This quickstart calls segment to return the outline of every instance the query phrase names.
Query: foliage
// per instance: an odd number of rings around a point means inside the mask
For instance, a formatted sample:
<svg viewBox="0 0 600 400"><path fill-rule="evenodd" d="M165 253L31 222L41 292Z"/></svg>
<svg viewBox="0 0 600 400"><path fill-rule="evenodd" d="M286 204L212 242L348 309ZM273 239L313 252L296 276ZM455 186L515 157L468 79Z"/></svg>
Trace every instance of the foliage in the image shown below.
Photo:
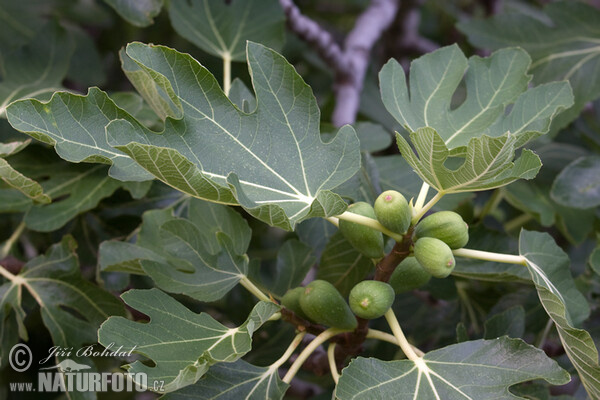
<svg viewBox="0 0 600 400"><path fill-rule="evenodd" d="M600 249L598 223L600 152L599 8L582 2L553 1L541 9L532 1L483 2L397 1L302 2L300 10L291 0L94 1L0 1L0 50L0 240L0 398L19 398L8 383L38 379L36 367L19 375L11 365L11 347L23 342L44 356L50 347L120 349L126 354L96 357L56 353L45 367L70 359L99 372L126 371L132 380L161 399L318 398L359 399L600 399ZM72 390L66 398L94 400L103 395ZM396 203L375 203L382 192L397 196ZM136 399L140 395L130 391L119 398Z"/></svg>

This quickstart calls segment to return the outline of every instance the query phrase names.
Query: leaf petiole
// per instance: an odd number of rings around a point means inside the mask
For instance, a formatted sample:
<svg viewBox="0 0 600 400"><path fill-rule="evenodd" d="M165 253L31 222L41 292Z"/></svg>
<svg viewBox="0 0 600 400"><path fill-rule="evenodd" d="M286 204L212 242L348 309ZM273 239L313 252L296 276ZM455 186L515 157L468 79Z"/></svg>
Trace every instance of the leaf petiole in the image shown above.
<svg viewBox="0 0 600 400"><path fill-rule="evenodd" d="M259 300L269 302L271 301L269 297L265 294L245 276L244 275L241 279L239 283L251 293L256 296Z"/></svg>
<svg viewBox="0 0 600 400"><path fill-rule="evenodd" d="M417 211L416 215L413 217L412 222L413 225L417 223L445 194L444 192L438 192L430 201Z"/></svg>
<svg viewBox="0 0 600 400"><path fill-rule="evenodd" d="M232 64L231 54L227 52L222 53L223 63L223 90L226 96L229 96L231 85L231 62Z"/></svg>
<svg viewBox="0 0 600 400"><path fill-rule="evenodd" d="M400 242L403 240L403 236L389 230L382 225L375 219L356 214L347 211L336 216L339 220L344 220L356 223L362 225L370 227L381 232L395 240L395 241Z"/></svg>
<svg viewBox="0 0 600 400"><path fill-rule="evenodd" d="M6 257L10 252L13 246L23 232L25 228L25 222L21 222L17 227L11 236L9 237L0 251L0 259L2 259Z"/></svg>
<svg viewBox="0 0 600 400"><path fill-rule="evenodd" d="M328 357L328 361L332 377L332 378L337 386L339 379L339 373L337 370L337 366L335 360L335 350L336 344L337 343L333 342L329 344L327 352Z"/></svg>
<svg viewBox="0 0 600 400"><path fill-rule="evenodd" d="M416 353L406 338L394 313L392 307L385 313L385 317L396 339L398 344L409 360L416 361L420 358Z"/></svg>
<svg viewBox="0 0 600 400"><path fill-rule="evenodd" d="M518 255L513 255L498 253L476 250L471 249L461 248L452 251L455 256L470 258L503 263L514 264L526 266L526 261L525 257Z"/></svg>
<svg viewBox="0 0 600 400"><path fill-rule="evenodd" d="M367 339L372 339L381 340L393 344L398 345L398 341L395 336L385 332L374 329L369 329L366 336ZM419 357L423 357L425 353L423 352L415 346L411 345L413 350Z"/></svg>
<svg viewBox="0 0 600 400"><path fill-rule="evenodd" d="M288 360L296 349L299 346L306 334L306 332L299 332L294 338L282 356L269 367L270 370L276 370Z"/></svg>
<svg viewBox="0 0 600 400"><path fill-rule="evenodd" d="M322 344L331 338L339 334L348 331L343 329L335 328L329 328L323 332L313 339L299 355L290 368L284 377L282 381L289 384L294 377L297 373L302 365L315 350Z"/></svg>

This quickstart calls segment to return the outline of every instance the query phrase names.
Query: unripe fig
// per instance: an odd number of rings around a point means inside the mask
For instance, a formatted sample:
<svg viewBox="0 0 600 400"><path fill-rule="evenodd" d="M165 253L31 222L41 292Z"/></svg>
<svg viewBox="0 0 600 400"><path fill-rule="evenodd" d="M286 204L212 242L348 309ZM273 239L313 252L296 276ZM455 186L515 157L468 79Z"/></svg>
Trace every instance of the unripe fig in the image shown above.
<svg viewBox="0 0 600 400"><path fill-rule="evenodd" d="M456 249L464 247L468 242L469 238L468 231L468 226L459 214L451 211L441 211L428 216L418 223L415 229L415 237L417 240L424 237L432 237L443 241L452 249Z"/></svg>
<svg viewBox="0 0 600 400"><path fill-rule="evenodd" d="M389 282L390 286L394 289L397 294L416 289L426 284L430 280L432 275L422 267L415 257L406 257L396 268L390 278Z"/></svg>
<svg viewBox="0 0 600 400"><path fill-rule="evenodd" d="M381 224L392 232L401 233L405 233L408 229L410 225L412 217L411 209L405 197L399 192L392 190L388 190L379 195L374 204L374 210L378 220Z"/></svg>
<svg viewBox="0 0 600 400"><path fill-rule="evenodd" d="M361 282L354 286L349 295L349 305L356 316L366 319L374 319L380 317L385 314L388 309L392 306L395 296L395 292L389 284L383 282L371 280Z"/></svg>
<svg viewBox="0 0 600 400"><path fill-rule="evenodd" d="M332 284L323 280L315 280L306 286L300 298L300 305L305 315L314 322L332 327L351 330L357 328L357 321L350 308L342 296Z"/></svg>
<svg viewBox="0 0 600 400"><path fill-rule="evenodd" d="M307 320L309 319L302 310L300 304L300 298L304 292L305 288L303 287L296 287L296 288L288 290L282 298L281 301L281 305L288 309L292 311L299 317Z"/></svg>
<svg viewBox="0 0 600 400"><path fill-rule="evenodd" d="M450 275L455 266L455 260L452 251L448 245L439 239L430 237L424 237L419 239L418 239L414 246L414 254L419 264L433 276L439 278L444 278Z"/></svg>
<svg viewBox="0 0 600 400"><path fill-rule="evenodd" d="M370 258L380 258L384 256L384 243L382 233L372 228L345 220L339 220L339 228L345 238L357 251ZM375 213L373 207L369 204L365 202L357 202L348 207L349 212L371 218L376 219Z"/></svg>

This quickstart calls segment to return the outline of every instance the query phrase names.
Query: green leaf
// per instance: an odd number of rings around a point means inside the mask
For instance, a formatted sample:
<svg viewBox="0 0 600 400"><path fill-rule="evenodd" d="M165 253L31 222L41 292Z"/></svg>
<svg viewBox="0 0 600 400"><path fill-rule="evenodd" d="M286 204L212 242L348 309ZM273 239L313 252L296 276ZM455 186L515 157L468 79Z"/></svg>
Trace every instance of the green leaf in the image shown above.
<svg viewBox="0 0 600 400"><path fill-rule="evenodd" d="M508 388L515 384L537 379L544 379L553 384L564 384L570 381L570 375L542 352L519 339L511 339L504 337L493 340L480 340L460 343L427 353L418 363L408 360L386 362L372 358L356 358L343 371L336 390L336 395L340 400L355 399L392 398L399 400L430 400L462 400L466 399L481 400L491 399L499 400L520 398L511 394Z"/></svg>
<svg viewBox="0 0 600 400"><path fill-rule="evenodd" d="M216 400L243 399L249 400L258 399L264 399L275 400L282 399L289 385L283 382L279 377L277 369L273 369L266 367L258 367L241 360L232 363L213 365L203 378L196 383L161 397L161 400Z"/></svg>
<svg viewBox="0 0 600 400"><path fill-rule="evenodd" d="M316 260L311 247L295 239L289 239L281 246L277 255L277 263L272 282L266 282L266 285L271 292L278 296L283 296L288 290L299 286L314 264Z"/></svg>
<svg viewBox="0 0 600 400"><path fill-rule="evenodd" d="M498 137L510 133L521 146L532 138L546 132L554 115L573 104L573 96L568 82L555 82L526 90L530 78L526 73L531 61L526 52L518 48L511 48L499 50L487 58L473 56L468 61L456 44L427 54L412 62L410 72L410 95L403 69L398 62L392 59L383 68L380 73L382 99L387 109L399 123L411 132L426 127L434 128L449 149L465 146L474 138L484 135ZM466 84L466 100L452 110L452 98L464 76ZM507 106L513 104L509 113L505 112Z"/></svg>
<svg viewBox="0 0 600 400"><path fill-rule="evenodd" d="M578 372L583 384L591 398L600 398L600 367L598 359L598 352L590 335L587 331L573 327L589 316L589 307L585 298L576 288L569 270L569 258L555 243L553 239L546 233L530 232L523 230L520 236L520 253L525 259L538 293L539 298L546 312L554 322L566 353Z"/></svg>
<svg viewBox="0 0 600 400"><path fill-rule="evenodd" d="M148 290L130 290L122 295L123 300L132 307L150 317L149 323L139 323L120 317L111 317L103 324L98 332L99 342L105 346L112 342L126 351L132 351L143 355L154 361L155 367L146 366L139 361L125 366L129 373L147 373L148 389L152 389L155 381L164 381L164 391L170 392L197 382L208 370L210 366L220 362L234 362L251 350L252 334L273 315L279 308L275 303L260 302L255 306L247 320L237 328L228 328L218 322L206 313L196 314L169 296L157 289Z"/></svg>
<svg viewBox="0 0 600 400"><path fill-rule="evenodd" d="M163 5L163 0L103 0L109 5L123 18L133 25L140 27L145 27L151 25L153 22L153 18L159 14Z"/></svg>
<svg viewBox="0 0 600 400"><path fill-rule="evenodd" d="M0 317L4 320L3 314L12 308L16 312L17 322L20 326L20 336L26 338L25 326L21 323L26 314L21 307L22 291L28 291L40 307L42 319L52 338L54 345L64 348L73 348L78 349L88 344L96 343L96 332L104 320L110 316L125 315L124 309L120 301L110 294L82 277L76 253L76 241L70 236L65 236L61 242L50 247L46 254L33 259L24 266L15 280L6 282L0 288ZM2 323L2 329L6 328Z"/></svg>
<svg viewBox="0 0 600 400"><path fill-rule="evenodd" d="M525 332L525 309L521 306L515 306L493 316L484 322L484 339L492 339L506 335L507 336L515 338L519 338L523 336Z"/></svg>
<svg viewBox="0 0 600 400"><path fill-rule="evenodd" d="M43 188L35 181L27 177L16 170L5 160L3 158L17 153L25 148L30 143L30 139L22 142L0 143L0 177L7 185L16 189L35 202L45 204L49 203L51 201L50 197L43 192Z"/></svg>
<svg viewBox="0 0 600 400"><path fill-rule="evenodd" d="M8 185L18 190L36 203L48 204L51 200L49 196L43 192L43 189L39 183L27 177L16 170L4 159L0 157L0 178Z"/></svg>
<svg viewBox="0 0 600 400"><path fill-rule="evenodd" d="M592 270L598 275L600 275L600 246L597 246L592 252L589 258L589 264Z"/></svg>
<svg viewBox="0 0 600 400"><path fill-rule="evenodd" d="M90 88L87 97L64 92L58 92L53 95L50 101L45 103L37 100L23 100L11 104L6 111L9 122L14 128L31 136L36 139L54 146L57 153L60 157L72 163L87 162L94 162L112 165L108 173L113 178L125 181L140 181L152 179L152 176L127 156L111 147L107 142L105 129L109 122L115 119L122 119L134 121L133 117L117 107L113 101L103 92L96 88Z"/></svg>
<svg viewBox="0 0 600 400"><path fill-rule="evenodd" d="M133 81L139 89L141 81L145 83L142 93L148 103L159 108L156 112L181 119L167 118L164 132L159 136L133 121L115 120L106 129L112 145L126 153L162 181L192 196L223 203L239 203L254 216L274 226L292 230L296 223L309 217L339 214L347 205L330 190L352 177L359 167L359 144L354 130L347 126L329 143L321 142L318 130L320 115L315 99L310 89L287 61L274 51L253 43L248 44L248 59L258 104L256 111L248 115L233 106L220 89L214 77L191 57L164 47L134 43L127 46L128 63L136 63L139 69Z"/></svg>
<svg viewBox="0 0 600 400"><path fill-rule="evenodd" d="M173 28L183 37L210 54L223 58L229 58L234 61L245 61L245 53L246 41L252 41L261 43L276 50L280 49L284 40L284 28L285 16L277 0L234 0L228 1L195 0L191 1L170 1L169 14Z"/></svg>
<svg viewBox="0 0 600 400"><path fill-rule="evenodd" d="M471 138L466 148L460 148L461 153L452 153L437 132L430 128L421 128L411 133L410 138L417 151L416 156L410 145L401 135L397 133L397 142L402 155L422 179L440 192L447 193L469 192L492 189L506 185L518 179L533 179L541 167L541 162L538 156L530 150L523 150L520 157L512 163L519 137L508 134L493 138L486 135ZM460 156L462 163L457 169L450 169L445 164L452 156Z"/></svg>
<svg viewBox="0 0 600 400"><path fill-rule="evenodd" d="M600 75L600 54L598 22L600 18L600 10L583 2L562 1L548 3L544 9L545 15L540 19L524 13L503 13L486 20L474 20L458 23L459 29L467 35L470 42L477 46L492 49L497 49L509 46L521 46L530 54L533 61L530 71L534 75L533 82L537 84L559 80L569 80L575 95L575 104L559 116L553 124L555 130L565 126L579 115L585 105L600 96L600 80L596 78Z"/></svg>
<svg viewBox="0 0 600 400"><path fill-rule="evenodd" d="M378 157L374 158L380 177L381 190L395 190L403 194L408 200L417 198L423 182L420 178L402 156L398 155ZM457 208L460 203L467 201L474 196L472 193L463 192L444 196L433 208L434 211L445 210L453 210Z"/></svg>
<svg viewBox="0 0 600 400"><path fill-rule="evenodd" d="M574 161L561 171L554 182L550 193L553 200L564 206L573 208L584 209L595 207L600 205L600 156L581 157Z"/></svg>
<svg viewBox="0 0 600 400"><path fill-rule="evenodd" d="M74 49L73 41L67 32L56 23L48 23L44 28L40 30L34 38L26 44L15 48L1 49L0 70L1 77L0 88L0 115L4 114L7 106L13 101L23 98L37 97L62 89L62 82L68 71L70 59Z"/></svg>
<svg viewBox="0 0 600 400"><path fill-rule="evenodd" d="M101 200L113 194L123 183L107 177L107 167L100 165L70 164L61 160L52 153L39 146L30 146L23 151L11 157L11 166L25 175L39 181L44 193L53 199L53 203L34 205L31 199L15 191L18 195L12 195L8 192L0 191L0 212L14 211L25 212L25 222L29 229L46 232L56 230L78 215L96 207Z"/></svg>
<svg viewBox="0 0 600 400"><path fill-rule="evenodd" d="M170 292L184 294L203 301L213 301L221 298L240 282L248 273L248 258L245 254L251 237L251 231L246 222L240 215L227 206L209 203L194 199L189 205L187 219L175 218L170 210L153 210L145 213L136 244L116 241L107 241L100 245L100 266L103 271L117 271L140 274L146 274L152 278L158 287Z"/></svg>
<svg viewBox="0 0 600 400"><path fill-rule="evenodd" d="M350 243L346 240L339 230L330 239L321 256L317 273L317 279L325 280L333 284L340 292L343 296L347 296L352 288L359 282L363 280L374 267L373 261L354 249Z"/></svg>
<svg viewBox="0 0 600 400"><path fill-rule="evenodd" d="M368 152L375 152L384 150L392 144L392 137L389 132L384 129L381 125L369 122L359 122L354 125L360 142L361 150Z"/></svg>

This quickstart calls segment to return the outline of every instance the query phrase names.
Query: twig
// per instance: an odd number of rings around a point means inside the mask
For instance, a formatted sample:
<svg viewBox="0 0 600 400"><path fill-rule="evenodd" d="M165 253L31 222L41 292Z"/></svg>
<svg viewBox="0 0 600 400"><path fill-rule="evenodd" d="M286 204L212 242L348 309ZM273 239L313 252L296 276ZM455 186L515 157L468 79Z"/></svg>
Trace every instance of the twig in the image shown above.
<svg viewBox="0 0 600 400"><path fill-rule="evenodd" d="M346 72L347 66L344 62L344 54L329 32L323 29L315 22L302 14L292 0L278 0L286 16L288 27L299 37L311 45L323 59L330 66L337 72Z"/></svg>
<svg viewBox="0 0 600 400"><path fill-rule="evenodd" d="M371 50L382 34L392 23L399 8L399 0L372 0L371 4L358 18L353 29L347 36L342 50L329 33L322 29L318 24L302 14L291 0L279 0L287 18L289 28L312 46L323 59L334 70L336 103L332 116L332 123L336 126L354 123L357 115L364 78L369 61Z"/></svg>

